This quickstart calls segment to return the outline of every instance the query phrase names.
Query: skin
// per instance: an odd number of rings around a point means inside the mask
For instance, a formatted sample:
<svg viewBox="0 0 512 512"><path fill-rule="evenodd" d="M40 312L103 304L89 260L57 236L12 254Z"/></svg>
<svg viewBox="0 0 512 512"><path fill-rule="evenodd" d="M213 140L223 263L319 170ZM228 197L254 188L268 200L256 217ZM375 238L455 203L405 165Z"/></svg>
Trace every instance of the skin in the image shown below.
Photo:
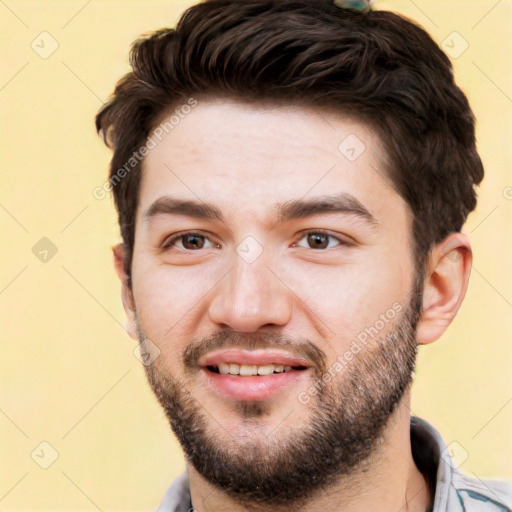
<svg viewBox="0 0 512 512"><path fill-rule="evenodd" d="M171 373L206 410L209 425L224 445L240 449L247 434L260 441L308 421L310 408L296 398L314 382L313 372L264 402L266 414L253 420L244 418L236 403L206 386L199 371L188 373L181 363L184 350L193 342L225 328L246 334L277 331L291 338L306 338L324 354L329 368L363 330L373 324L396 303L405 305L415 277L410 228L413 215L408 205L391 187L384 168L385 154L378 137L366 126L352 118L303 107L252 105L222 100L201 102L146 156L143 165L132 266L132 288L128 288L123 270L122 245L114 247L115 267L120 278L129 334L137 340L137 326L162 351L155 364ZM384 510L424 511L432 499L412 458L410 443L410 391L408 389L387 425L377 457L372 464L324 492L299 510L333 510L342 505L345 511ZM423 289L423 310L417 332L418 343L425 344L437 340L452 321L466 293L471 265L471 249L467 237L456 232L431 249ZM335 194L350 194L372 215L373 223L353 212L313 213L299 218L279 219L276 206L292 200L312 200ZM214 487L190 466L189 473L192 500L197 511L248 510ZM157 213L148 217L148 209L162 196L213 204L223 216L222 220L196 218L186 214ZM183 234L191 230L208 237L201 250L180 245L161 248L172 234ZM352 162L338 150L340 142L353 133L365 144L366 150ZM327 249L311 248L304 233L321 229L332 235ZM242 258L235 249L250 236L250 251L263 251L251 263ZM384 335L392 326L386 325L380 334Z"/></svg>

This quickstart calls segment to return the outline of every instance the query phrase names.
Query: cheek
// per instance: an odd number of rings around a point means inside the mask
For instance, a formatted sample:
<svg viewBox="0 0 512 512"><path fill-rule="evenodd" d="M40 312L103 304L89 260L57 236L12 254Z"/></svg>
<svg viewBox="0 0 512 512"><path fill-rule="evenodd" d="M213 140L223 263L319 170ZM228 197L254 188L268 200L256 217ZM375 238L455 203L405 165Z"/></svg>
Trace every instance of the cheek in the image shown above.
<svg viewBox="0 0 512 512"><path fill-rule="evenodd" d="M215 285L215 281L212 277L212 273L198 266L194 266L175 268L153 262L138 262L134 260L132 275L134 294L138 317L146 336L160 345L162 350L167 350L168 340L173 340L179 343L184 338L183 344L187 342L187 337L193 335L192 329L198 322L198 316L203 312L205 299L208 293Z"/></svg>
<svg viewBox="0 0 512 512"><path fill-rule="evenodd" d="M382 253L377 257L372 257L370 262L362 258L340 266L322 266L299 269L288 277L292 289L305 305L304 311L318 326L318 330L328 336L347 340L351 339L368 327L374 325L381 315L393 310L393 305L399 304L404 306L409 288L410 277L407 262L402 261L393 254Z"/></svg>

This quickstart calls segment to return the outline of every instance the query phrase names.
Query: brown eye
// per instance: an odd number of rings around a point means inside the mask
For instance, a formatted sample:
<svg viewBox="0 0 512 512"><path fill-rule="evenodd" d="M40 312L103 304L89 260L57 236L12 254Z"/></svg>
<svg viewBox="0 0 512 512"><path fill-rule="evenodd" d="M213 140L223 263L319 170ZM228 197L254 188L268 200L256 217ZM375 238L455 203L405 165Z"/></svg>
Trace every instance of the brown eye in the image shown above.
<svg viewBox="0 0 512 512"><path fill-rule="evenodd" d="M315 249L319 250L335 248L341 245L346 245L346 242L334 235L319 230L317 231L312 231L305 233L302 237L297 243L298 246L310 249Z"/></svg>
<svg viewBox="0 0 512 512"><path fill-rule="evenodd" d="M329 240L329 236L324 234L318 233L311 233L307 235L307 240L309 247L316 249L324 249L328 246Z"/></svg>
<svg viewBox="0 0 512 512"><path fill-rule="evenodd" d="M207 236L192 232L177 235L167 240L162 247L165 250L171 250L175 248L187 251L196 251L202 249L207 249L217 247L219 246L211 242Z"/></svg>
<svg viewBox="0 0 512 512"><path fill-rule="evenodd" d="M186 249L191 250L200 249L204 247L205 241L205 237L200 235L190 234L182 235L181 238L182 246Z"/></svg>

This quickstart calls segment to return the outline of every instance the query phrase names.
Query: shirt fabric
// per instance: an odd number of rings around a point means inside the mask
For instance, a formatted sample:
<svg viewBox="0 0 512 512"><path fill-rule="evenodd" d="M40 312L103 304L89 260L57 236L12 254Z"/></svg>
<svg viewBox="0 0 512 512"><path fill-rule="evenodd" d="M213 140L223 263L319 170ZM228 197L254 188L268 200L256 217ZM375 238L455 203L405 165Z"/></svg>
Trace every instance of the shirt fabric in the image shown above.
<svg viewBox="0 0 512 512"><path fill-rule="evenodd" d="M432 512L512 512L512 481L481 479L476 475L471 477L460 472L456 467L463 463L468 454L460 444L453 442L446 446L438 431L427 422L417 417L411 417L411 445L413 458L418 468L424 476L434 498ZM157 512L193 512L187 471L175 479L169 487Z"/></svg>

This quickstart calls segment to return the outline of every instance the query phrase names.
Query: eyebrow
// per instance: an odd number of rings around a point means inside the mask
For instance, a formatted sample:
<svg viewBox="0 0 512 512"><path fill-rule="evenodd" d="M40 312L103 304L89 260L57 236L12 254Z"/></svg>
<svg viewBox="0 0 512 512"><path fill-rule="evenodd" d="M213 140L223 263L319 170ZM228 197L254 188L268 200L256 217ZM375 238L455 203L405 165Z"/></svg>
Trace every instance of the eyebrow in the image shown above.
<svg viewBox="0 0 512 512"><path fill-rule="evenodd" d="M279 221L283 222L294 219L302 218L315 215L333 213L339 213L353 215L360 218L377 227L378 223L374 216L360 201L350 194L346 193L341 194L322 196L306 200L302 199L289 201L277 206L277 212Z"/></svg>
<svg viewBox="0 0 512 512"><path fill-rule="evenodd" d="M322 196L309 199L295 199L276 205L275 209L279 222L285 222L290 220L323 214L338 213L353 215L362 219L374 226L379 225L374 216L360 201L349 193L340 194ZM148 221L153 217L160 214L173 215L182 215L207 220L216 220L224 222L224 218L220 210L211 203L193 200L184 200L170 196L162 196L153 202L143 215L144 220Z"/></svg>
<svg viewBox="0 0 512 512"><path fill-rule="evenodd" d="M182 215L202 219L223 221L223 216L218 208L211 204L200 201L190 200L183 200L169 196L162 196L153 202L143 215L143 218L148 221L151 218L159 214L176 215Z"/></svg>

